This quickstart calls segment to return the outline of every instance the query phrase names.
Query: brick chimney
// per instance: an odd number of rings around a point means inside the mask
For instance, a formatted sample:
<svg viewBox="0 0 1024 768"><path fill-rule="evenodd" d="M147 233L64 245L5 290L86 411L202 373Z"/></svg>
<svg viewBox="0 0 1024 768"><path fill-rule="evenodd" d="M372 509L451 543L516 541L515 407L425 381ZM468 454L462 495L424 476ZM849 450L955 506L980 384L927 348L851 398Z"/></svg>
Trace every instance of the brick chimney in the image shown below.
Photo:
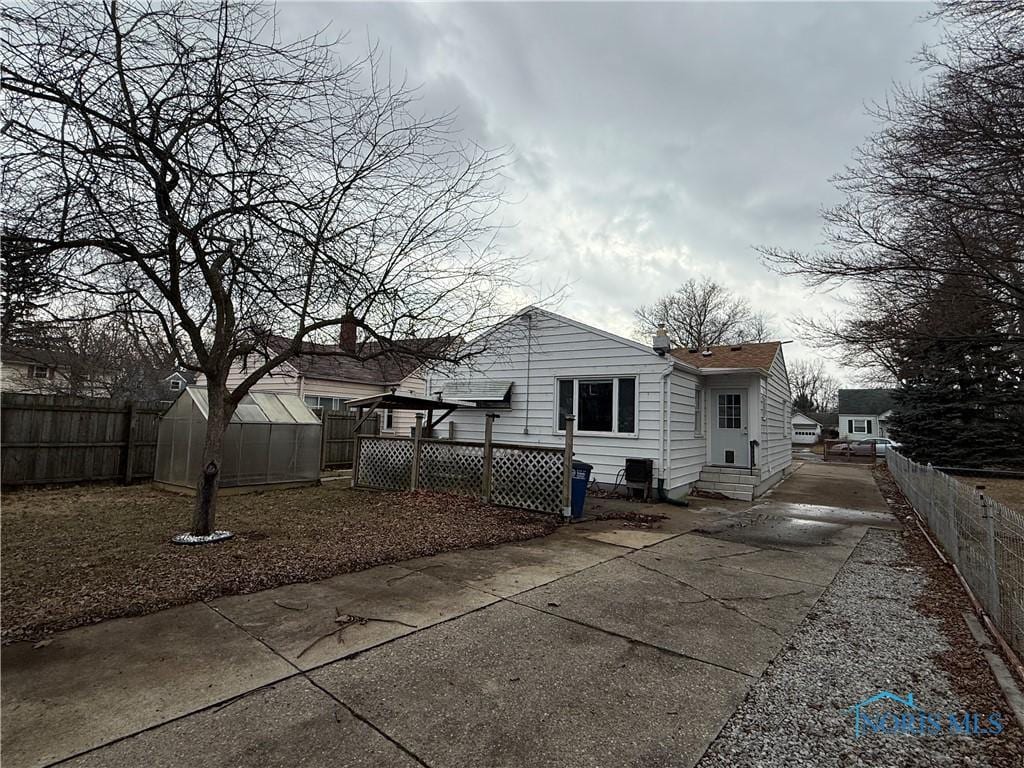
<svg viewBox="0 0 1024 768"><path fill-rule="evenodd" d="M345 315L339 327L339 347L343 350L349 352L355 352L357 347L357 326L351 313Z"/></svg>

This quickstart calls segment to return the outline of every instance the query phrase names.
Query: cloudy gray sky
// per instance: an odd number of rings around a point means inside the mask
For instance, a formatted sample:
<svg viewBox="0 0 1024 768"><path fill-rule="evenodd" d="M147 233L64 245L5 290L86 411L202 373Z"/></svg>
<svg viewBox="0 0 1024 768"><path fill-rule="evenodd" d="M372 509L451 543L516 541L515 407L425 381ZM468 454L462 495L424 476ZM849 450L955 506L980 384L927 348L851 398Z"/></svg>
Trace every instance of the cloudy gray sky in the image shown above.
<svg viewBox="0 0 1024 768"><path fill-rule="evenodd" d="M828 181L874 127L863 106L884 96L891 84L921 79L910 57L938 34L932 25L916 21L930 6L920 3L340 3L288 3L280 7L285 30L308 31L330 24L333 32L349 31L353 54L369 40L379 41L395 71L421 87L426 110L456 110L465 135L487 146L512 147L508 194L515 202L503 217L516 225L504 238L505 247L532 259L528 276L540 293L567 284L559 312L627 336L633 332L632 310L692 276L710 275L776 316L781 336L800 340L793 315L836 306L833 298L813 295L796 280L777 277L762 266L752 246L762 244L811 249L821 241L820 208L837 199ZM814 351L798 343L786 348L789 357L814 356ZM856 372L836 369L847 383L857 383Z"/></svg>

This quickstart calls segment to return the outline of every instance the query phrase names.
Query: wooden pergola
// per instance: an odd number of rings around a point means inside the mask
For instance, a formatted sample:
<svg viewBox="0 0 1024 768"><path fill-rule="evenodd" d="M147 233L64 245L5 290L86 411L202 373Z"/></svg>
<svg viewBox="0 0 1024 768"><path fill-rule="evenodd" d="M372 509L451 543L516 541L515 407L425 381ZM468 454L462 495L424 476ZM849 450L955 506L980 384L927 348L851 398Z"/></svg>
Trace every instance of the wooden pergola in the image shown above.
<svg viewBox="0 0 1024 768"><path fill-rule="evenodd" d="M363 423L379 409L403 410L420 412L425 411L427 415L425 424L428 435L434 427L458 408L473 407L473 403L461 401L443 400L391 392L349 400L345 405L350 409L356 409L357 419L353 430L358 434ZM435 412L440 413L435 418Z"/></svg>

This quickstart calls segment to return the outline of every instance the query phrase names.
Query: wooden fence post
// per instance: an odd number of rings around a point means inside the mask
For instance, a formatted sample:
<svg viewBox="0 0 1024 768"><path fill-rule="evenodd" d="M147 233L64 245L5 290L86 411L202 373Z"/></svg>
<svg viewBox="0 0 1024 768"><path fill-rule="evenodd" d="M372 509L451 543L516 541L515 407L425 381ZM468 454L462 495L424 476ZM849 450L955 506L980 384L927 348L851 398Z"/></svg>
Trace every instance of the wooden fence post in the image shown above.
<svg viewBox="0 0 1024 768"><path fill-rule="evenodd" d="M571 519L572 483L572 467L574 423L575 417L567 414L565 429L565 443L563 461L562 515L565 520Z"/></svg>
<svg viewBox="0 0 1024 768"><path fill-rule="evenodd" d="M351 483L352 488L356 488L359 475L361 455L361 434L362 425L356 421L357 426L354 428L353 437L353 465ZM359 418L362 414L362 408L359 412Z"/></svg>
<svg viewBox="0 0 1024 768"><path fill-rule="evenodd" d="M485 417L485 429L484 434L483 457L482 498L484 503L491 503L492 487L493 448L492 444L493 434L493 423L496 416L494 413L487 413Z"/></svg>
<svg viewBox="0 0 1024 768"><path fill-rule="evenodd" d="M128 404L126 417L127 421L126 425L125 446L125 450L123 483L127 485L132 482L134 475L137 425L137 410L136 403L133 401Z"/></svg>
<svg viewBox="0 0 1024 768"><path fill-rule="evenodd" d="M995 519L998 513L998 509L988 505L984 492L984 486L977 486L983 521L985 526L986 542L985 548L988 556L989 605L985 606L995 625L1001 625L1001 610L995 530L996 526Z"/></svg>
<svg viewBox="0 0 1024 768"><path fill-rule="evenodd" d="M421 443L423 427L423 413L417 413L413 437L412 463L410 481L410 490L415 491L418 486L418 477L421 453Z"/></svg>

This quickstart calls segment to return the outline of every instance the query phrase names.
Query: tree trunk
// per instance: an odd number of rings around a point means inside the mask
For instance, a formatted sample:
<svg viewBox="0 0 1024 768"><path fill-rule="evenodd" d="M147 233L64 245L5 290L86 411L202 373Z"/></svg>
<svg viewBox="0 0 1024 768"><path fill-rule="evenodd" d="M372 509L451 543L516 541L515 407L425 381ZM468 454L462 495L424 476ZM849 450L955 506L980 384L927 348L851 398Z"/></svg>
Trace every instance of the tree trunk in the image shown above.
<svg viewBox="0 0 1024 768"><path fill-rule="evenodd" d="M218 387L211 384L208 388L209 413L201 468L197 483L197 490L193 510L191 531L193 535L204 536L214 533L216 520L216 509L223 455L223 437L231 415L226 407L227 389L222 386Z"/></svg>

